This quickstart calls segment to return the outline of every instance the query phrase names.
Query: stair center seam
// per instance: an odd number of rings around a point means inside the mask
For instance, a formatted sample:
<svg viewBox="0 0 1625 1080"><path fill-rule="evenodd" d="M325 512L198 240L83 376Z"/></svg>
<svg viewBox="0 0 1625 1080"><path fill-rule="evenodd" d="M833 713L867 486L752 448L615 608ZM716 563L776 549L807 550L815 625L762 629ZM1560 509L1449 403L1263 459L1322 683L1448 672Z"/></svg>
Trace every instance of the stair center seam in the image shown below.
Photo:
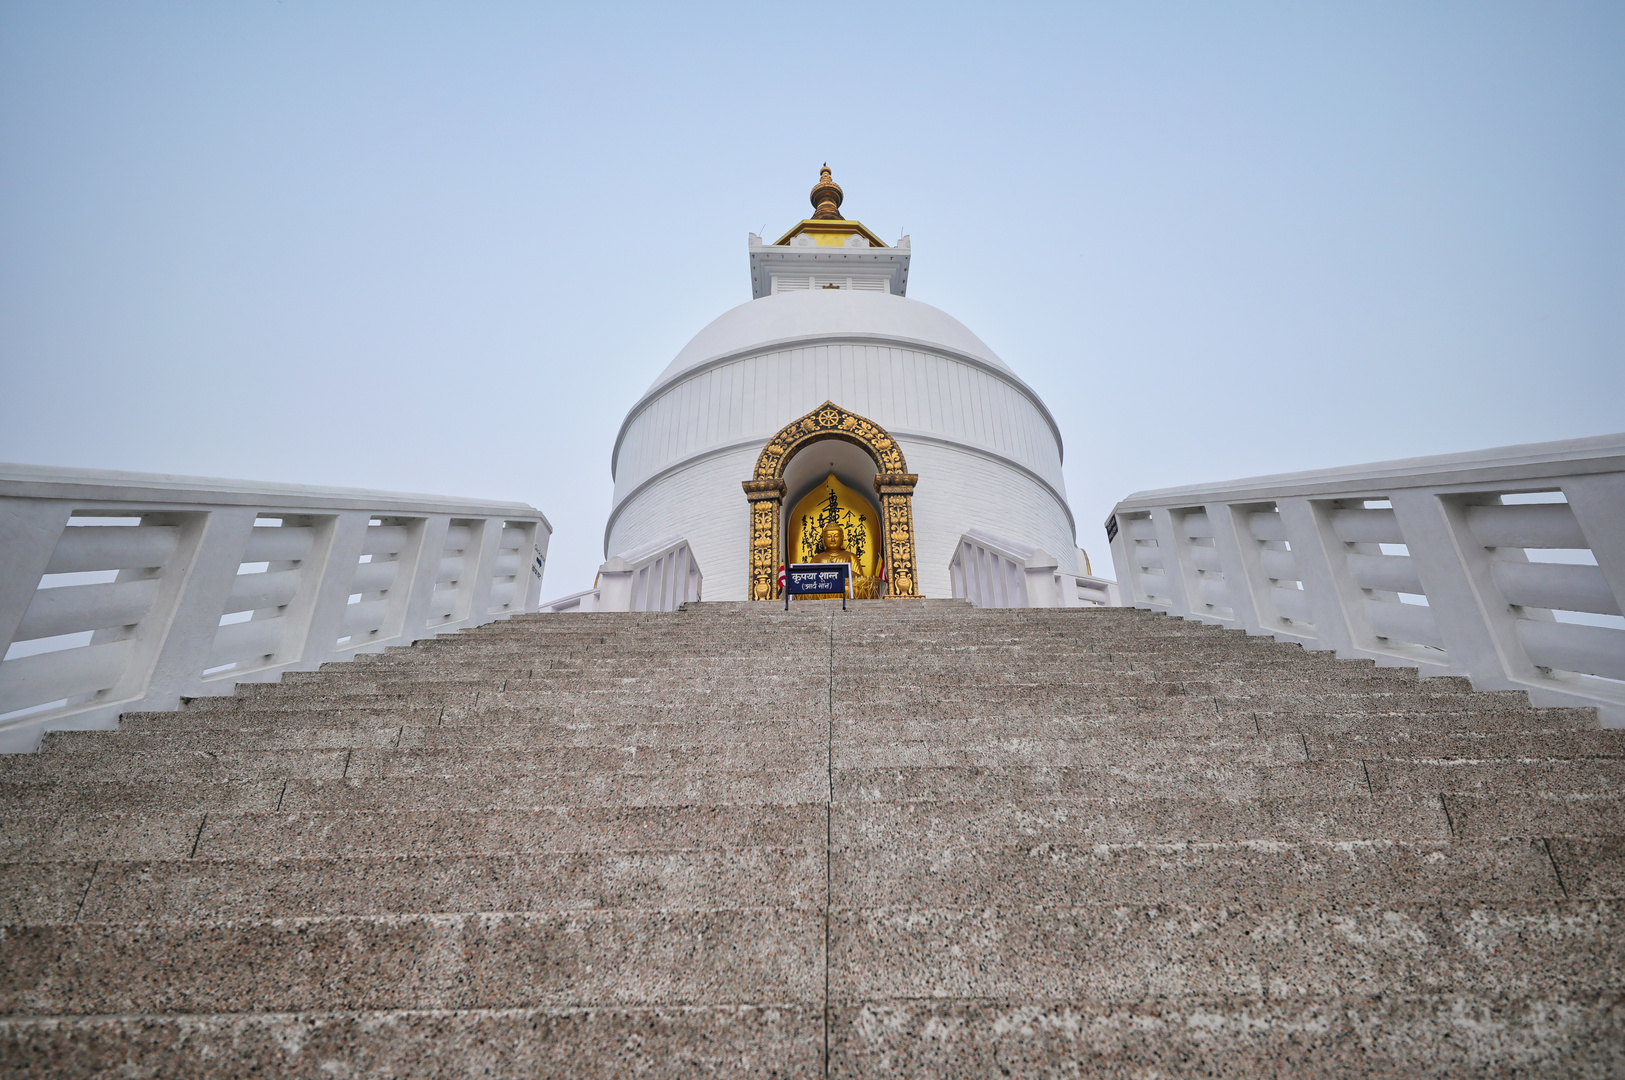
<svg viewBox="0 0 1625 1080"><path fill-rule="evenodd" d="M830 1072L829 1038L830 1032L830 931L832 892L832 826L833 804L833 744L834 640L835 618L832 609L829 624L829 658L827 708L826 757L827 794L826 803L826 850L825 855L826 873L823 927L824 949L823 1036L824 1040L823 1071L826 1080Z"/></svg>

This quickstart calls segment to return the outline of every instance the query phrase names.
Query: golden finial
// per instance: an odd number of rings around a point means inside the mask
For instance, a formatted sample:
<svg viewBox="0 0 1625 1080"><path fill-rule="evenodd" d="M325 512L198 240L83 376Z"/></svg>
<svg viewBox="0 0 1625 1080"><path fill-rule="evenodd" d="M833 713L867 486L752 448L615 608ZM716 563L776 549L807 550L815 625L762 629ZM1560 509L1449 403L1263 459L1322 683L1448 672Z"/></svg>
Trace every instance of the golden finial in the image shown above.
<svg viewBox="0 0 1625 1080"><path fill-rule="evenodd" d="M815 209L812 219L826 219L843 220L838 210L843 200L842 189L832 181L830 169L826 163L822 166L820 180L811 191L810 200Z"/></svg>

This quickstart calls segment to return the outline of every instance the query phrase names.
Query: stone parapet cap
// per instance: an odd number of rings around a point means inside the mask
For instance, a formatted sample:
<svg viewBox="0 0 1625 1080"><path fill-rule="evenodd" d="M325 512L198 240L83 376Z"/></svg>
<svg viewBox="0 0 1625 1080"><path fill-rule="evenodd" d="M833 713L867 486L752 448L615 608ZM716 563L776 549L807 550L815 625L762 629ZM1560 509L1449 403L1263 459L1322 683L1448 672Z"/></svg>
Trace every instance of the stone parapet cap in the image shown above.
<svg viewBox="0 0 1625 1080"><path fill-rule="evenodd" d="M128 503L153 503L171 505L255 506L263 509L278 508L294 511L369 508L376 512L431 513L491 517L505 515L515 519L539 520L551 534L551 526L539 511L525 503L463 499L437 495L176 475L0 463L0 496L104 502L110 505Z"/></svg>

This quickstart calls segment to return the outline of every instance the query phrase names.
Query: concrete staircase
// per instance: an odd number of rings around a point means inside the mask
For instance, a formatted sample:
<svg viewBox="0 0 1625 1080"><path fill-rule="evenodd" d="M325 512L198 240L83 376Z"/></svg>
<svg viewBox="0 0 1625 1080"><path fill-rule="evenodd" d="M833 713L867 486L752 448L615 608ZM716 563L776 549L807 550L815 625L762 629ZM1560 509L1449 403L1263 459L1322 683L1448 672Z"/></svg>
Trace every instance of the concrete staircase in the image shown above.
<svg viewBox="0 0 1625 1080"><path fill-rule="evenodd" d="M1618 1076L1625 1072L1625 733L1599 731L1591 712L1530 709L1520 695L1488 693L1130 609L982 611L946 601L792 605L698 604L680 613L525 617L125 721L119 733L56 733L37 755L0 759L0 1075L133 1076L573 1076Z"/></svg>

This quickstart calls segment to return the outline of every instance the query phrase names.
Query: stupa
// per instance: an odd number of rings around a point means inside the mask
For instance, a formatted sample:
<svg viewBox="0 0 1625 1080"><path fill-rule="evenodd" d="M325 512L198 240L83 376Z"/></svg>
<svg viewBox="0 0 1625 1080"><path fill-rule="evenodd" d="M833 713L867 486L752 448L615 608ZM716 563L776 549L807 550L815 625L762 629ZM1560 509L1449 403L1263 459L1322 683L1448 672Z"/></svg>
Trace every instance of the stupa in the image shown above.
<svg viewBox="0 0 1625 1080"><path fill-rule="evenodd" d="M814 213L769 244L753 233L748 240L752 298L702 328L627 412L611 455L615 497L604 535L606 557L672 537L686 537L704 573L707 600L769 599L779 565L815 555L825 528L839 524L863 575L884 579L883 596L950 597L949 564L960 536L974 528L1072 560L1076 533L1062 478L1063 446L1057 425L1040 396L966 326L938 308L907 297L910 237L888 246L860 222L840 216L843 194L826 165L810 195Z"/></svg>

